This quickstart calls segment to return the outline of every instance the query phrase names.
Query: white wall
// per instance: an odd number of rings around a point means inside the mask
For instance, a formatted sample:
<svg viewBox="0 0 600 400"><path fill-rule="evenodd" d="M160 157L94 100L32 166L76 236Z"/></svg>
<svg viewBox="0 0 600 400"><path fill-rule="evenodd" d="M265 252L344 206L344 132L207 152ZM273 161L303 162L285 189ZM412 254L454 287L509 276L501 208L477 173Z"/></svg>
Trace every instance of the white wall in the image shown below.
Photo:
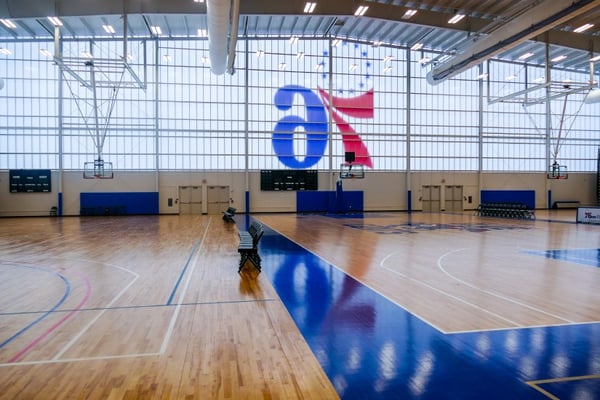
<svg viewBox="0 0 600 400"><path fill-rule="evenodd" d="M404 210L408 209L407 190L407 180L410 179L413 210L421 210L422 185L441 185L442 204L444 204L444 185L462 185L464 198L463 205L464 210L474 209L479 205L479 190L536 190L536 208L547 208L548 189L552 191L552 200L579 200L582 205L596 205L596 174L570 174L567 180L547 180L545 174L521 173L488 173L484 174L455 172L422 172L407 174L403 172L366 172L364 179L343 180L343 190L363 190L365 211L389 211ZM172 207L168 207L168 199L178 199L179 186L230 186L231 203L240 213L245 212L246 173L241 171L225 172L162 172L157 175L153 172L116 172L113 180L83 180L81 172L66 172L62 174L63 215L79 215L79 196L81 192L148 192L159 191L159 213L164 214L175 214L179 212L178 204L174 201ZM58 172L52 172L52 193L10 193L8 171L0 171L0 216L48 216L51 207L58 205L58 194L61 187ZM250 191L250 212L296 212L296 192L273 192L260 190L260 172L249 172L248 177L248 187ZM335 190L337 173L319 173L319 190ZM470 195L473 203L466 201ZM481 178L481 189L478 183Z"/></svg>

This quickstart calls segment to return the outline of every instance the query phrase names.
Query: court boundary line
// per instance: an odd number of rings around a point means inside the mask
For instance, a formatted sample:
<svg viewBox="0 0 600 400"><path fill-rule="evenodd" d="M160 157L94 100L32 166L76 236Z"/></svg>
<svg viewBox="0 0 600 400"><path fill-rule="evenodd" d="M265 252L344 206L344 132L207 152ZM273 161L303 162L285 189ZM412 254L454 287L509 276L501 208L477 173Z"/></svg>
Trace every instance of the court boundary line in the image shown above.
<svg viewBox="0 0 600 400"><path fill-rule="evenodd" d="M552 400L560 400L559 398L538 385L542 385L552 383L558 383L575 381L582 380L596 379L600 379L600 374L593 374L589 375L574 376L559 378L553 378L537 380L526 381L525 383L537 391L545 395Z"/></svg>
<svg viewBox="0 0 600 400"><path fill-rule="evenodd" d="M176 307L163 340L162 344L159 351L161 355L165 353L171 338L174 328L175 324L177 320L182 306L183 300L186 294L193 274L195 270L198 263L198 259L200 254L200 248L203 248L207 237L209 228L213 218L209 216L199 247L195 251L195 255L184 286L179 296Z"/></svg>
<svg viewBox="0 0 600 400"><path fill-rule="evenodd" d="M189 266L192 257L197 250L198 248L199 242L200 241L196 240L193 245L191 251L183 268L169 297L167 301L167 305L171 305L173 299L178 289L182 279L186 272ZM210 219L209 222L207 223L210 223Z"/></svg>
<svg viewBox="0 0 600 400"><path fill-rule="evenodd" d="M493 312L450 293L442 289L437 288L423 281L409 276L400 272L384 266L384 264L388 258L394 255L399 254L399 252L393 252L384 257L380 263L380 267L390 272L408 280L415 282L447 297L451 298L467 305L471 307L489 314L497 318L513 324L517 327L522 327L518 323ZM453 332L453 331L440 330L442 333L447 334ZM416 315L413 311L409 311L411 314Z"/></svg>
<svg viewBox="0 0 600 400"><path fill-rule="evenodd" d="M453 331L447 331L439 327L422 316L411 311L406 308L401 304L382 293L369 284L353 276L343 269L329 261L323 257L297 242L285 234L267 224L263 220L262 222L271 230L277 234L285 238L314 256L345 274L389 301L407 312L411 315L429 325L441 333L447 335L452 335L464 333L494 332L496 331L547 328L569 326L588 325L600 323L600 321L595 321L573 322L561 324L551 324L528 326L517 324L513 327L503 327L487 329L480 329ZM563 222L561 221L547 221L550 222ZM398 254L396 252L389 254ZM381 268L387 269L385 266ZM390 272L395 273L391 269ZM318 216L324 216L319 214ZM255 217L255 219L260 219Z"/></svg>
<svg viewBox="0 0 600 400"><path fill-rule="evenodd" d="M131 305L111 307L97 307L83 308L77 311L84 312L100 311L104 310L108 311L117 310L152 308L159 308L176 307L177 304L168 305L163 303L159 303L155 304L151 304ZM186 302L180 304L183 306L195 306L219 304L232 304L241 303L260 302L277 301L280 299L272 297L274 298L255 299L249 300L232 300L216 301L194 302ZM35 314L42 314L49 311L44 310L38 311L17 312L5 313L0 313L0 317L7 316L15 316ZM70 309L65 309L53 311L52 314L57 314L69 312L75 309L69 308Z"/></svg>
<svg viewBox="0 0 600 400"><path fill-rule="evenodd" d="M445 270L442 264L443 259L451 254L466 250L470 248L460 248L462 249L457 249L447 252L439 257L437 261L437 265L440 270L449 277L454 280L458 282L481 292L498 298L529 309L533 311L538 312L565 322L572 324L576 322L562 317L558 316L530 305L523 303L517 300L499 293L494 292L489 290L480 288L461 279L451 274Z"/></svg>
<svg viewBox="0 0 600 400"><path fill-rule="evenodd" d="M295 241L286 235L277 230L262 221L260 221L271 230L277 234L285 238L305 251L346 275L362 285L376 293L407 312L409 314L429 325L433 328L442 333L446 335L445 331L429 321L425 319L421 316L412 312L396 301L392 299L378 290L374 288L369 284L357 278L335 264L329 261L323 257Z"/></svg>
<svg viewBox="0 0 600 400"><path fill-rule="evenodd" d="M71 288L70 282L66 277L59 273L54 271L31 265L25 263L21 263L20 267L31 268L29 269L40 270L57 276L65 283L66 287L65 292L59 301L53 307L46 311L39 314L43 314L19 330L7 339L0 343L0 349L14 340L22 334L41 321L52 314L59 307L64 303L70 294ZM9 261L5 264L15 263L18 267L19 262L13 262ZM0 263L5 263L2 260Z"/></svg>
<svg viewBox="0 0 600 400"><path fill-rule="evenodd" d="M102 310L69 341L51 360L57 360L61 358L64 353L70 349L83 335L89 328L99 320L101 316L103 316L106 310ZM135 273L134 279L131 280L129 284L124 287L111 301L108 305L114 304L139 278L139 274Z"/></svg>
<svg viewBox="0 0 600 400"><path fill-rule="evenodd" d="M71 347L97 320L108 308L101 310L100 314L84 327L79 334L75 335L72 339L59 353L49 360L42 360L19 362L0 363L0 367L31 365L38 365L79 361L105 360L109 359L130 358L156 356L163 355L166 351L182 306L184 305L183 300L187 292L200 252L195 249L194 261L190 270L183 290L180 294L178 302L175 306L175 310L170 320L169 325L158 352L126 354L62 359L57 357L61 355ZM212 217L209 217L200 245L202 247L206 239ZM80 310L75 309L68 312L67 317L69 317ZM137 278L124 288L128 289ZM139 275L120 266L119 268L130 272ZM124 293L124 289L118 295L119 297ZM117 298L113 298L113 303L119 298Z"/></svg>
<svg viewBox="0 0 600 400"><path fill-rule="evenodd" d="M84 282L86 289L83 299L80 302L74 309L65 315L50 327L28 344L15 355L8 360L10 364L16 362L28 353L32 349L54 332L57 329L77 314L78 310L89 300L92 292L92 288L87 276L77 273Z"/></svg>

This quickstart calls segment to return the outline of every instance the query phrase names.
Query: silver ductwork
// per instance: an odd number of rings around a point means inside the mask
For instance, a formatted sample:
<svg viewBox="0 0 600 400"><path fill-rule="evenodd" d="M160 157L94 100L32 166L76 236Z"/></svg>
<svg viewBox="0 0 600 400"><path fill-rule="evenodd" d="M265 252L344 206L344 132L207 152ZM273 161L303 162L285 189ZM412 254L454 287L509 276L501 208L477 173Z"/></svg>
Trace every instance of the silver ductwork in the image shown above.
<svg viewBox="0 0 600 400"><path fill-rule="evenodd" d="M546 0L496 30L488 36L475 36L477 41L463 51L444 62L435 66L427 75L428 82L433 85L438 84L467 70L530 39L600 5L600 0L582 0L578 1L568 0Z"/></svg>
<svg viewBox="0 0 600 400"><path fill-rule="evenodd" d="M217 75L221 75L227 70L228 64L228 57L232 58L235 56L235 47L237 36L237 30L239 15L239 3L234 0L207 0L207 17L209 48L209 55L212 72ZM233 71L233 58L230 65L230 70ZM235 32L231 29L235 27Z"/></svg>

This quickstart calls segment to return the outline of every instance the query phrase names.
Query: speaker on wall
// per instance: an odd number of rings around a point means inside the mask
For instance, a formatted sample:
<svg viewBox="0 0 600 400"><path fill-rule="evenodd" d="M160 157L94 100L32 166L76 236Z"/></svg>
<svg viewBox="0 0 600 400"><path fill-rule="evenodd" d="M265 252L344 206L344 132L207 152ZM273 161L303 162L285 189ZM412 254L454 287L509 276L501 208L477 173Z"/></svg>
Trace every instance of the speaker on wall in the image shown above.
<svg viewBox="0 0 600 400"><path fill-rule="evenodd" d="M355 152L345 152L345 162L349 163L353 163L355 160Z"/></svg>

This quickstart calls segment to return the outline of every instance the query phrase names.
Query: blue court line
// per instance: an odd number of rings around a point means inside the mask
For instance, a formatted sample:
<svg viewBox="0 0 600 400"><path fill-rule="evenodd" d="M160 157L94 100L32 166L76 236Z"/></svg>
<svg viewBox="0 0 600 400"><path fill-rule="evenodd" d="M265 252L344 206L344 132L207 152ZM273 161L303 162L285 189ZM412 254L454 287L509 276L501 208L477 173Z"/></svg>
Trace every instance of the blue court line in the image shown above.
<svg viewBox="0 0 600 400"><path fill-rule="evenodd" d="M193 302L177 304L157 304L135 305L125 306L103 307L95 307L76 309L47 310L35 311L0 313L0 317L9 316L30 315L46 313L66 313L74 311L88 312L91 311L103 311L136 309L153 308L174 307L178 305L185 306L200 306L205 305L230 304L264 302L270 302L279 301L279 299L273 298L269 298L265 299L240 300L222 301Z"/></svg>
<svg viewBox="0 0 600 400"><path fill-rule="evenodd" d="M186 262L172 291L166 304L167 305L171 305L174 297L177 291L183 277L188 267L193 255L196 251L199 245L199 241L197 239L194 243L194 244Z"/></svg>
<svg viewBox="0 0 600 400"><path fill-rule="evenodd" d="M0 344L0 348L2 348L11 342L19 336L44 319L54 312L65 302L68 297L70 293L71 287L69 282L66 277L56 272L37 267L25 265L11 264L13 266L24 268L28 268L36 270L45 272L59 277L63 281L65 285L65 291L61 299L49 310L40 316L20 330L8 338Z"/></svg>
<svg viewBox="0 0 600 400"><path fill-rule="evenodd" d="M592 248L594 249L558 249L542 251L526 251L526 253L534 255L543 256L547 258L561 260L594 267L600 267L600 249Z"/></svg>

